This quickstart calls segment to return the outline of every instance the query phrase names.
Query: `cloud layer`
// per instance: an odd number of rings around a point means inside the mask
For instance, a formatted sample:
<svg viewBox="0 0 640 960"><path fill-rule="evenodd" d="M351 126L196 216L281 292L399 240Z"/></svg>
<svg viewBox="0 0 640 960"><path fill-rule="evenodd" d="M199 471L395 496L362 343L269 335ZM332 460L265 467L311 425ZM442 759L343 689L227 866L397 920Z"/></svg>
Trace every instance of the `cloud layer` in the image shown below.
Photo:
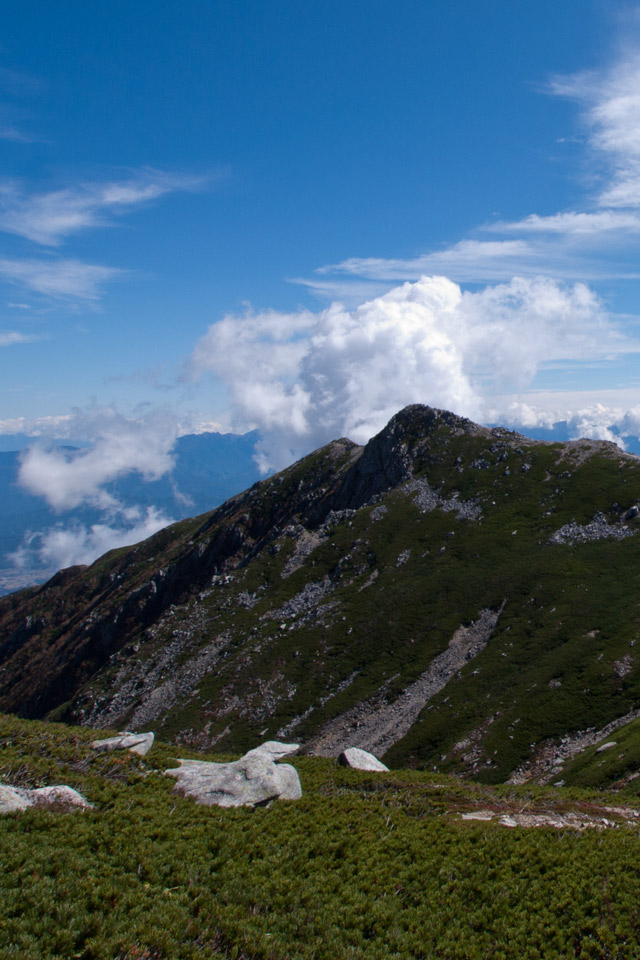
<svg viewBox="0 0 640 960"><path fill-rule="evenodd" d="M371 437L401 406L421 401L481 420L487 409L487 398L496 393L526 390L542 363L573 357L593 357L630 347L610 323L597 297L584 284L564 285L549 279L517 278L476 293L465 291L447 278L435 276L404 284L351 310L337 302L317 313L280 314L274 311L226 317L210 327L191 356L190 372L195 378L211 372L228 386L237 422L261 429L261 467L281 467L304 452L341 434L361 442Z"/></svg>

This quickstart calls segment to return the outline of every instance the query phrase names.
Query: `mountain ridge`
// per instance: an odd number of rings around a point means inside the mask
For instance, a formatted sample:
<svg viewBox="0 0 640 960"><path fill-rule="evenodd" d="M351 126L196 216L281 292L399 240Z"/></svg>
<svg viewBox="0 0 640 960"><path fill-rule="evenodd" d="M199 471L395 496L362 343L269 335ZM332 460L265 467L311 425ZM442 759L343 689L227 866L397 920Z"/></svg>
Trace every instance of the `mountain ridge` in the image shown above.
<svg viewBox="0 0 640 960"><path fill-rule="evenodd" d="M344 439L334 441L273 477L260 481L208 514L180 522L135 547L111 552L88 568L64 571L47 584L0 600L0 709L35 717L50 716L97 726L155 726L165 738L207 747L242 749L260 737L296 736L309 751L335 753L346 745L375 745L389 762L505 780L553 741L630 716L640 701L640 668L634 649L640 618L632 597L640 542L637 538L640 460L605 441L539 442L501 428L485 428L449 412L416 405L399 412L364 448ZM618 764L626 777L633 749Z"/></svg>

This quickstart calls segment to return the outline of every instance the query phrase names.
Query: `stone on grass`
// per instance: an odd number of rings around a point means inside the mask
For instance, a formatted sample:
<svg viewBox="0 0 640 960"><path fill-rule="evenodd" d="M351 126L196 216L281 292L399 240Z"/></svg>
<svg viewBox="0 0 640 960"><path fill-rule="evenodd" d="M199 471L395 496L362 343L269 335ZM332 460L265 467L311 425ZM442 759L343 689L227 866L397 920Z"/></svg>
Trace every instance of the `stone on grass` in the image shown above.
<svg viewBox="0 0 640 960"><path fill-rule="evenodd" d="M276 764L272 756L284 756L297 750L297 745L278 744L272 741L250 751L237 761L224 763L190 760L178 760L180 766L166 771L168 775L175 777L178 781L173 791L192 798L199 804L228 807L264 805L275 799L299 799L302 795L299 777L295 768L288 764Z"/></svg>
<svg viewBox="0 0 640 960"><path fill-rule="evenodd" d="M66 785L55 785L29 790L28 792L33 805L40 806L55 806L75 807L85 809L91 808L93 805L86 800L78 791Z"/></svg>
<svg viewBox="0 0 640 960"><path fill-rule="evenodd" d="M152 747L154 740L154 735L152 732L140 733L131 733L126 731L115 737L92 742L91 746L94 750L103 751L122 750L127 749L131 752L140 756L144 756Z"/></svg>
<svg viewBox="0 0 640 960"><path fill-rule="evenodd" d="M300 744L289 744L276 741L267 741L261 745L247 752L242 759L255 756L263 756L275 762L286 756L296 754L300 748Z"/></svg>
<svg viewBox="0 0 640 960"><path fill-rule="evenodd" d="M0 784L0 814L23 810L32 805L25 795L27 791L16 788L6 785Z"/></svg>
<svg viewBox="0 0 640 960"><path fill-rule="evenodd" d="M0 814L24 810L34 806L41 807L74 808L87 809L93 806L82 795L72 788L66 785L60 785L31 789L16 787L0 784Z"/></svg>
<svg viewBox="0 0 640 960"><path fill-rule="evenodd" d="M377 771L384 772L390 769L385 765L372 754L360 748L352 747L343 751L338 757L338 761L341 765L356 769L368 771Z"/></svg>

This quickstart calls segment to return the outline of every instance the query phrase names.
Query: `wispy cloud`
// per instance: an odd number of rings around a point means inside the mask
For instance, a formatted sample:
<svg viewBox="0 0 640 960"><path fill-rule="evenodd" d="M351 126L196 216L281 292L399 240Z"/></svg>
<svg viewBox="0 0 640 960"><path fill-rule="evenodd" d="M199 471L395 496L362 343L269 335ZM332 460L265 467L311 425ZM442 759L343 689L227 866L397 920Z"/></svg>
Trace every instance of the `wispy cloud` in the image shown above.
<svg viewBox="0 0 640 960"><path fill-rule="evenodd" d="M335 299L346 299L351 302L359 281L366 280L369 284L416 280L425 275L445 275L459 283L483 283L507 282L516 276L532 278L546 276L561 281L592 281L615 278L637 279L640 275L635 249L640 254L640 240L632 250L627 243L622 251L612 242L605 254L598 248L577 247L567 242L566 234L555 236L546 236L508 240L463 240L446 248L409 259L391 258L350 258L340 263L320 267L317 272L321 279L299 280L320 295Z"/></svg>
<svg viewBox="0 0 640 960"><path fill-rule="evenodd" d="M583 72L575 75L555 78L551 84L551 90L558 95L575 99L583 108L583 118L588 130L588 141L593 151L597 152L608 167L603 186L596 200L600 207L640 207L640 56L637 48L625 51L623 58L604 71Z"/></svg>
<svg viewBox="0 0 640 960"><path fill-rule="evenodd" d="M2 118L0 110L0 139L17 143L33 143L37 138L11 121Z"/></svg>
<svg viewBox="0 0 640 960"><path fill-rule="evenodd" d="M17 143L32 143L41 139L28 130L28 121L23 108L16 102L25 97L29 97L38 92L42 87L42 82L35 76L0 66L0 92L4 99L0 104L0 139Z"/></svg>
<svg viewBox="0 0 640 960"><path fill-rule="evenodd" d="M29 259L0 259L0 278L39 294L58 299L96 300L100 298L103 286L108 282L122 275L127 271L104 266L88 264L76 259L46 260Z"/></svg>
<svg viewBox="0 0 640 960"><path fill-rule="evenodd" d="M640 234L640 214L631 211L609 210L602 210L595 212L584 212L570 211L547 216L531 215L519 221L511 222L497 222L484 228L492 232L551 234L558 234L576 239L598 237L609 233Z"/></svg>
<svg viewBox="0 0 640 960"><path fill-rule="evenodd" d="M0 230L21 236L42 245L57 246L72 234L93 227L102 227L111 225L113 216L122 214L171 192L198 189L204 184L206 178L173 174L150 170L137 173L127 180L99 183L91 182L42 193L29 193L21 181L7 180L0 184Z"/></svg>
<svg viewBox="0 0 640 960"><path fill-rule="evenodd" d="M19 343L24 343L33 341L37 337L15 331L0 331L0 347L10 346Z"/></svg>
<svg viewBox="0 0 640 960"><path fill-rule="evenodd" d="M552 79L546 90L551 94L572 99L579 105L584 132L585 161L590 167L592 188L580 208L549 213L534 212L518 221L501 221L476 227L473 236L438 250L431 250L410 259L352 258L317 269L318 280L302 281L321 294L338 297L346 276L347 296L357 277L370 281L415 279L423 274L443 273L459 282L489 283L521 276L544 275L565 280L639 279L637 264L640 257L640 48L627 48L621 58L605 69ZM492 235L491 239L482 238L483 233Z"/></svg>

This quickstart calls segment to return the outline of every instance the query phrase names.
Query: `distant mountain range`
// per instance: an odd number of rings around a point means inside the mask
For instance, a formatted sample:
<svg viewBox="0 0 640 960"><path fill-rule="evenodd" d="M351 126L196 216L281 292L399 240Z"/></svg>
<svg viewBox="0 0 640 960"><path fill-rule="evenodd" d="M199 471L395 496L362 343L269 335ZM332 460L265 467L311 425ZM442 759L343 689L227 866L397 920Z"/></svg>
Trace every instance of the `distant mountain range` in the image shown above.
<svg viewBox="0 0 640 960"><path fill-rule="evenodd" d="M150 482L133 473L107 485L105 489L125 505L145 507L153 506L175 520L209 510L257 480L260 476L253 455L258 433L254 431L245 435L210 433L182 436L175 445L176 465L172 472L159 480ZM49 507L44 500L25 491L17 482L21 451L38 439L20 434L1 438L3 446L14 448L0 450L0 595L23 585L41 582L55 572L33 558L25 569L17 570L8 556L23 544L26 536L62 525L67 528L79 525L87 527L104 520L102 512L94 507L82 507L59 514ZM65 446L69 441L59 441L59 446Z"/></svg>
<svg viewBox="0 0 640 960"><path fill-rule="evenodd" d="M500 428L488 429L444 411L414 405L402 411L364 447L339 439L206 514L174 524L135 547L111 551L91 566L65 569L45 585L0 599L0 710L103 727L153 729L167 740L239 752L266 738L300 741L307 752L336 756L345 746L360 746L382 756L388 764L457 773L492 782L535 780L628 785L640 772L640 606L636 600L640 558L640 460L606 441L538 442Z"/></svg>

